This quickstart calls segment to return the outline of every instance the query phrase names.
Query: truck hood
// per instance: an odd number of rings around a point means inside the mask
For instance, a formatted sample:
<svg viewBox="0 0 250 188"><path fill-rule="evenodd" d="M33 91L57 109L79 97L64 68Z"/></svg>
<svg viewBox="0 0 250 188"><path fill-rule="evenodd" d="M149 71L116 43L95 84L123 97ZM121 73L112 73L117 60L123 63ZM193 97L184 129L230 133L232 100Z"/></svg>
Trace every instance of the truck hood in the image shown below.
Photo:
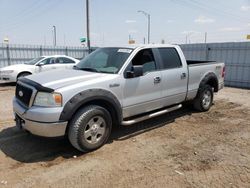
<svg viewBox="0 0 250 188"><path fill-rule="evenodd" d="M99 73L91 72L79 70L56 70L52 71L44 72L28 76L26 78L36 82L45 87L47 87L55 90L61 88L89 81L100 80L104 79L105 77L105 80L110 78L111 79L117 76L118 75Z"/></svg>

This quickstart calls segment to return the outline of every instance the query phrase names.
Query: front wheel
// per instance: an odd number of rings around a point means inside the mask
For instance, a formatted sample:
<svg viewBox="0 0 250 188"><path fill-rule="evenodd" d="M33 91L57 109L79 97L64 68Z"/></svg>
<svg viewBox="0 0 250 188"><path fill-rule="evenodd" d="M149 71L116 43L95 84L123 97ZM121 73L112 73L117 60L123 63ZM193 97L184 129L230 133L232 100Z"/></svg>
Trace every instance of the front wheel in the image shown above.
<svg viewBox="0 0 250 188"><path fill-rule="evenodd" d="M212 87L208 85L204 85L204 86L200 88L196 97L194 101L193 105L195 109L202 112L207 111L209 110L212 105L213 101L213 91Z"/></svg>
<svg viewBox="0 0 250 188"><path fill-rule="evenodd" d="M69 124L68 135L69 140L73 146L79 150L84 152L87 151L91 151L97 149L103 145L105 144L108 139L111 132L112 124L112 119L109 112L105 109L102 107L94 105L90 105L79 110L75 115Z"/></svg>

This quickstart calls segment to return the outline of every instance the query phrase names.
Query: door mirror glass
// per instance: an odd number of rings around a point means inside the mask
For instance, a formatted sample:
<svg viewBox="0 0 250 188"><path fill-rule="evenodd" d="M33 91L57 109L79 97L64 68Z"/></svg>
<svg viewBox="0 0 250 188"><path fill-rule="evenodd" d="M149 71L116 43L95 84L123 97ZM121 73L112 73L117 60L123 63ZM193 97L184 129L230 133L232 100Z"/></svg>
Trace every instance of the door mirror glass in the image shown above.
<svg viewBox="0 0 250 188"><path fill-rule="evenodd" d="M46 64L44 62L40 62L37 66L42 66Z"/></svg>
<svg viewBox="0 0 250 188"><path fill-rule="evenodd" d="M132 78L139 77L143 75L143 66L141 65L135 65L131 67L131 71L127 71L127 78Z"/></svg>

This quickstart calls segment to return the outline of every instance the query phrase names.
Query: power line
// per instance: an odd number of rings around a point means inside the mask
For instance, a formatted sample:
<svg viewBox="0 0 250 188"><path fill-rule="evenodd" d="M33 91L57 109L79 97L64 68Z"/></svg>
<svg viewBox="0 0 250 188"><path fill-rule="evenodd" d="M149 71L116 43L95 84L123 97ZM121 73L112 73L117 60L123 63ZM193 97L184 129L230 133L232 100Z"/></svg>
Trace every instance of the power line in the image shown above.
<svg viewBox="0 0 250 188"><path fill-rule="evenodd" d="M18 22L18 19L14 20L13 21L3 25L0 27L0 31L6 30L5 31L14 29L22 26L35 19L36 19L41 16L45 14L55 7L55 5L56 5L60 4L57 2L63 3L61 2L65 0L53 0L55 1L51 1L44 3L44 6L39 6L39 8L34 10L35 11L27 11L21 18L21 15ZM38 6L38 4L35 5Z"/></svg>
<svg viewBox="0 0 250 188"><path fill-rule="evenodd" d="M202 9L206 9L206 10L215 12L219 14L226 15L224 16L229 16L233 18L243 20L243 19L249 21L249 18L243 17L239 15L233 14L232 13L233 10L231 10L231 12L226 11L223 9L218 9L217 7L213 7L209 5L204 3L205 2L199 2L196 0L189 0L189 3L193 3L193 4L202 8ZM224 6L225 8L225 5Z"/></svg>
<svg viewBox="0 0 250 188"><path fill-rule="evenodd" d="M211 13L217 14L237 20L243 23L248 22L249 20L248 18L242 17L238 15L235 15L223 10L213 7L210 6L206 4L202 4L201 2L198 2L194 0L184 1L176 0L172 0L170 1L181 6L186 7L187 7L193 10L194 9L201 9ZM246 21L243 21L244 20Z"/></svg>

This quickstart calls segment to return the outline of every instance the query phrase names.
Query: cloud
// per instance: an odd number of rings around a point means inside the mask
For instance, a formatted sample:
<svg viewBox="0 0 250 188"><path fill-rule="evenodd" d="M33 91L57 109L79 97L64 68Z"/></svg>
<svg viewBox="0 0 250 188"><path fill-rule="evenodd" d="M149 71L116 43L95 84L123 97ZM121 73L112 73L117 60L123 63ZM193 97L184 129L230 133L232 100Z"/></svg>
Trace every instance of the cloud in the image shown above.
<svg viewBox="0 0 250 188"><path fill-rule="evenodd" d="M200 16L193 21L196 23L203 24L207 23L211 23L215 22L215 20L211 18L208 18L204 16Z"/></svg>
<svg viewBox="0 0 250 188"><path fill-rule="evenodd" d="M242 11L249 11L250 10L250 6L244 5L242 5L241 8Z"/></svg>
<svg viewBox="0 0 250 188"><path fill-rule="evenodd" d="M124 22L129 23L136 23L136 20L127 20Z"/></svg>
<svg viewBox="0 0 250 188"><path fill-rule="evenodd" d="M239 31L243 30L239 27L227 27L219 29L221 31L228 31L226 32L235 31Z"/></svg>
<svg viewBox="0 0 250 188"><path fill-rule="evenodd" d="M248 22L247 27L250 27L250 23L249 24Z"/></svg>

